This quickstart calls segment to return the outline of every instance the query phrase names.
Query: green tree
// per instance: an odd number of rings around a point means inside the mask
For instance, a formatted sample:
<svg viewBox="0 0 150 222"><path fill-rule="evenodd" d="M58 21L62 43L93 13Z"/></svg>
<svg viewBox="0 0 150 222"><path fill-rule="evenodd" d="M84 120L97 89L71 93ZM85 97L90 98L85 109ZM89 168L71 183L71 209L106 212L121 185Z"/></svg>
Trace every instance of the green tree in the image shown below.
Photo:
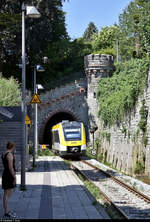
<svg viewBox="0 0 150 222"><path fill-rule="evenodd" d="M88 54L92 53L92 47L90 43L86 42L85 42L83 38L78 38L73 41L69 41L64 39L60 40L49 45L45 51L45 55L49 57L50 61L50 65L46 65L46 71L45 76L43 79L41 75L41 80L39 81L44 83L43 84L46 88L51 87L55 87L54 81L60 80L62 83L62 79L72 79L72 77L73 73L80 72L84 73L83 66L84 68L84 56ZM50 75L47 74L50 73Z"/></svg>
<svg viewBox="0 0 150 222"><path fill-rule="evenodd" d="M116 38L119 31L118 27L116 26L118 25L113 25L115 26L109 26L103 27L99 33L98 34L94 34L92 38L93 39L92 43L93 51L95 53L103 54L101 53L109 53L113 55L115 55L115 50Z"/></svg>
<svg viewBox="0 0 150 222"><path fill-rule="evenodd" d="M88 26L83 35L83 39L86 41L91 41L92 39L93 34L98 33L98 29L97 28L93 22L90 22Z"/></svg>
<svg viewBox="0 0 150 222"><path fill-rule="evenodd" d="M132 1L119 17L119 25L121 32L120 39L119 43L120 43L119 47L120 49L120 53L123 60L132 58L136 56L137 58L139 54L139 49L138 47L140 43L139 34L139 24L138 26L140 19L140 9L138 6L135 1Z"/></svg>
<svg viewBox="0 0 150 222"><path fill-rule="evenodd" d="M150 13L149 15L150 7L150 1L144 1L138 0L136 1L139 8L140 17L138 25L139 35L141 50L142 56L146 56L149 57L150 53L150 37L149 39L150 33Z"/></svg>
<svg viewBox="0 0 150 222"><path fill-rule="evenodd" d="M66 31L65 22L65 14L62 9L62 4L63 0L43 0L39 1L37 0L31 1L33 0L24 1L24 2L28 4L34 4L40 12L41 17L35 20L31 18L26 17L26 52L29 57L29 61L33 64L37 64L37 63L41 62L41 58L44 54L45 49L51 44L67 38L69 42L69 37ZM19 78L20 74L20 70L17 69L16 65L21 57L21 5L23 1L15 1L3 0L5 1L1 1L0 14L0 45L1 53L0 57L1 64L0 66L5 77L10 77L12 74L15 78ZM27 83L30 82L27 77ZM27 67L27 72L30 70ZM27 73L27 76L31 75Z"/></svg>
<svg viewBox="0 0 150 222"><path fill-rule="evenodd" d="M121 34L119 43L120 53L123 59L124 60L129 59L135 57L141 58L147 56L149 56L150 52L150 43L149 39L150 33L150 17L149 13L150 9L150 1L144 0L133 0L135 1L131 1L127 8L125 8L123 12L119 17L119 26Z"/></svg>
<svg viewBox="0 0 150 222"><path fill-rule="evenodd" d="M21 105L21 93L20 86L17 80L16 80L12 77L9 79L3 78L0 74L0 106L14 106Z"/></svg>
<svg viewBox="0 0 150 222"><path fill-rule="evenodd" d="M70 42L70 47L69 60L72 65L74 70L76 71L78 70L79 72L79 70L83 72L84 72L84 56L91 53L92 51L92 47L90 43L85 41L84 40L83 38L80 38L76 39L72 42Z"/></svg>

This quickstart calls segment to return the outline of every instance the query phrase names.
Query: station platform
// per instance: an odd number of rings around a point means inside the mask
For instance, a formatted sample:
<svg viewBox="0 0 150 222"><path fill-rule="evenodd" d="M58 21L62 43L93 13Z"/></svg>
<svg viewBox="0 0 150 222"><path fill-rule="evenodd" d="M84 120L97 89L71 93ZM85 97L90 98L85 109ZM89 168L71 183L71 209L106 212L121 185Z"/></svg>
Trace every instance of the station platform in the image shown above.
<svg viewBox="0 0 150 222"><path fill-rule="evenodd" d="M37 158L36 162L37 165L35 169L29 172L26 172L26 191L20 191L20 180L21 178L20 173L17 173L17 186L14 191L10 199L9 203L10 209L16 212L16 219L110 219L104 209L101 205L95 205L95 200L83 183L74 172L60 157L54 156L45 156ZM0 219L3 218L3 191L1 187L1 175L0 177Z"/></svg>

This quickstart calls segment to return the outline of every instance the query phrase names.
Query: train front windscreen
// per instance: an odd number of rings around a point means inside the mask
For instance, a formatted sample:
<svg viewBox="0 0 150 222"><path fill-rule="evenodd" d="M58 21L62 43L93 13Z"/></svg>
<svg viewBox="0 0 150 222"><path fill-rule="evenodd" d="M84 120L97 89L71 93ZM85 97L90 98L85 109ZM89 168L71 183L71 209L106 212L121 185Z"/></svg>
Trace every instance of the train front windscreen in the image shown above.
<svg viewBox="0 0 150 222"><path fill-rule="evenodd" d="M81 140L81 128L71 128L68 127L64 128L64 133L66 141L77 140Z"/></svg>

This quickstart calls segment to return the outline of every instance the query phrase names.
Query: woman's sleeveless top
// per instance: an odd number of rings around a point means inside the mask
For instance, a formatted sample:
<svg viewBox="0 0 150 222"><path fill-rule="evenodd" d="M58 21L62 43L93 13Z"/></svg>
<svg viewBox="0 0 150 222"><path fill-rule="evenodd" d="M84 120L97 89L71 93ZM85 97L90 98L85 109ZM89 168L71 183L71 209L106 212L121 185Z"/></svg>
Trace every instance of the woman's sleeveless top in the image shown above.
<svg viewBox="0 0 150 222"><path fill-rule="evenodd" d="M10 172L8 163L8 159L6 158L9 152L8 152L4 154L1 155L3 156L1 156L4 168L4 171L9 172ZM14 171L16 171L15 166L15 158L13 153L13 165Z"/></svg>

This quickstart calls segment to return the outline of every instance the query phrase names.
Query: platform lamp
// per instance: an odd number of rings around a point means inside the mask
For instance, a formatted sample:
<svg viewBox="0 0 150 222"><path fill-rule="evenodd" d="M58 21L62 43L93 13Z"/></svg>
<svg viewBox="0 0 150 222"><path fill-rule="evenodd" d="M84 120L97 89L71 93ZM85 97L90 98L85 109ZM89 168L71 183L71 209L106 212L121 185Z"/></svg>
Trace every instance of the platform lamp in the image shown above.
<svg viewBox="0 0 150 222"><path fill-rule="evenodd" d="M40 14L35 7L31 6L26 6L23 1L22 6L22 98L21 105L22 123L22 141L21 158L21 189L24 190L25 188L25 159L26 141L26 137L25 133L26 129L25 124L26 106L25 99L25 85L26 67L26 61L25 44L25 13L26 11L26 15L32 18L39 18L40 16Z"/></svg>
<svg viewBox="0 0 150 222"><path fill-rule="evenodd" d="M92 151L93 155L97 154L95 152L94 141L95 143L94 134L96 131L97 131L98 127L95 123L90 129L90 132L93 136L92 147Z"/></svg>
<svg viewBox="0 0 150 222"><path fill-rule="evenodd" d="M34 140L33 155L33 168L35 165L37 152L38 146L38 131L37 122L38 122L37 118L38 114L37 115L38 110L37 107L37 103L35 103L34 106ZM34 95L35 93L37 94L38 89L42 89L41 88L43 89L42 85L38 84L37 86L36 81L36 73L39 72L43 72L46 70L40 65L35 65L34 68Z"/></svg>

